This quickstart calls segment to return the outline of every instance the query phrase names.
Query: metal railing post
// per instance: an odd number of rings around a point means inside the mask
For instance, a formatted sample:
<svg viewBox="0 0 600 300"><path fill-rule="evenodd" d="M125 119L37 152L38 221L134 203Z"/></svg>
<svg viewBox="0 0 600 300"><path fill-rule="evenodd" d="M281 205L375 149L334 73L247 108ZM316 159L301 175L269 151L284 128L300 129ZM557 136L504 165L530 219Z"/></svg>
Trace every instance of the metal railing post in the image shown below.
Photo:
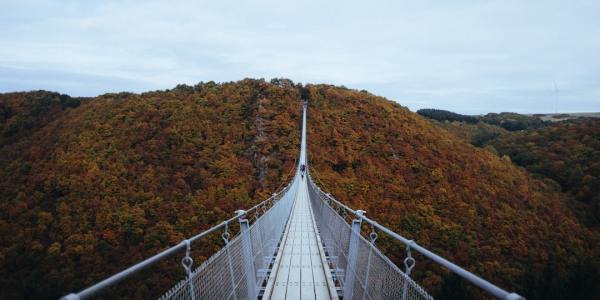
<svg viewBox="0 0 600 300"><path fill-rule="evenodd" d="M358 246L362 220L362 218L365 212L364 210L356 210L356 217L352 222L351 234L350 239L348 255L348 261L345 275L343 291L343 295L344 299L352 299L354 284L356 277L355 275L357 262L358 252Z"/></svg>
<svg viewBox="0 0 600 300"><path fill-rule="evenodd" d="M246 215L246 211L242 210L235 211L239 217L240 231L242 242L243 253L244 269L245 273L249 299L257 299L257 293L256 275L252 251L252 243L250 235L249 226L249 220L242 216Z"/></svg>

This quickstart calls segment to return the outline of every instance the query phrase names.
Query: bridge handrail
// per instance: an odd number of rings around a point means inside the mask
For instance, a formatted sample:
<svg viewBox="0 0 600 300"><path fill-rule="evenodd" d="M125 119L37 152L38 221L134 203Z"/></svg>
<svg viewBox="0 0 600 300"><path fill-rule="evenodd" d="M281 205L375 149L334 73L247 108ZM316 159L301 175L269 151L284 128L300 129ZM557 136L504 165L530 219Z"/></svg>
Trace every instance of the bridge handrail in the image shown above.
<svg viewBox="0 0 600 300"><path fill-rule="evenodd" d="M227 226L231 223L245 217L251 213L260 213L259 209L267 206L267 205L278 201L281 196L291 187L293 180L281 190L273 194L269 198L254 206L246 210L244 214L238 214L188 239L184 240L178 244L160 252L159 253L136 264L99 282L76 293L69 294L61 298L61 300L72 300L87 299L129 277L180 251L186 250L187 243L193 243L203 237Z"/></svg>
<svg viewBox="0 0 600 300"><path fill-rule="evenodd" d="M314 183L309 173L308 172L309 183L318 190L320 194L326 197L337 206L345 210L363 221L384 232L393 238L399 241L411 249L413 249L440 265L445 267L457 275L495 296L500 299L512 300L523 299L526 299L516 293L507 291L476 275L470 272L427 249L419 245L414 241L406 238L402 236L373 220L367 217L360 211L355 210L335 199L330 193L326 193L321 190L319 186Z"/></svg>

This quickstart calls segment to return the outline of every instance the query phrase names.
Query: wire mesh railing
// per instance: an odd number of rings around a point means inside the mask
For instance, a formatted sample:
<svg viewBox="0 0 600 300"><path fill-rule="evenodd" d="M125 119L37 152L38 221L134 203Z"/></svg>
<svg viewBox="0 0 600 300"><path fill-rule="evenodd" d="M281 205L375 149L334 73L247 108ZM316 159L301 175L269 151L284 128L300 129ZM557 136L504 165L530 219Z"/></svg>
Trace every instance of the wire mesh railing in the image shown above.
<svg viewBox="0 0 600 300"><path fill-rule="evenodd" d="M70 294L62 298L66 300L85 299L97 295L120 282L159 262L185 250L185 255L181 263L187 274L187 278L178 283L159 299L254 299L258 297L268 278L270 267L278 250L278 246L291 210L298 183L297 176L286 187L266 200L251 208L246 211L236 211L237 215L217 225L112 276L79 292ZM193 243L214 234L220 232L225 246L194 270L193 260L190 254ZM234 230L235 220L239 221L240 231ZM231 232L239 232L234 237Z"/></svg>
<svg viewBox="0 0 600 300"><path fill-rule="evenodd" d="M309 192L313 211L321 239L332 270L335 282L339 287L344 299L433 299L428 293L409 277L410 272L403 272L375 247L376 235L370 235L370 240L365 239L360 233L360 220L354 220L351 226L342 215L346 212L342 209L335 210L326 200L330 199L309 179Z"/></svg>
<svg viewBox="0 0 600 300"><path fill-rule="evenodd" d="M498 298L514 300L524 298L517 294L508 292L500 288L419 245L415 242L400 235L372 220L365 216L364 211L354 210L333 198L330 194L323 192L313 181L309 173L308 186L316 222L323 242L326 249L336 282L340 287L340 291L345 299L433 299L428 293L410 278L411 271L415 265L415 261L410 252L414 250ZM406 256L404 260L404 272L376 248L377 232L382 232L406 246ZM361 233L361 227L365 225L372 229L366 239ZM354 218L350 221L346 220L350 217Z"/></svg>
<svg viewBox="0 0 600 300"><path fill-rule="evenodd" d="M252 224L250 225L247 219L241 219L241 227L240 234L230 240L228 236L222 236L226 243L225 247L218 252L196 269L188 273L188 278L181 281L159 299L163 300L172 299L255 299L260 296L261 290L266 284L272 263L277 254L278 248L293 202L299 180L294 180L289 188L283 192L281 200L269 209ZM239 214L245 215L247 213L239 210Z"/></svg>

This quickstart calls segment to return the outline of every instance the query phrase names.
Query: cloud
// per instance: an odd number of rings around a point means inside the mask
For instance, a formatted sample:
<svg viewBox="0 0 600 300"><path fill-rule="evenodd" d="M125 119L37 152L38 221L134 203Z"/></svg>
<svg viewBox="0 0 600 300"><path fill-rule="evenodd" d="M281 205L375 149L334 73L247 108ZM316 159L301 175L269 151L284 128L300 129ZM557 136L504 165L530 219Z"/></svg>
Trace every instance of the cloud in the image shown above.
<svg viewBox="0 0 600 300"><path fill-rule="evenodd" d="M400 102L412 108L435 107L473 113L504 111L539 112L555 106L554 81L560 86L559 110L600 110L600 94L595 84L600 73L600 4L596 1L454 1L440 4L429 1L393 1L376 3L353 1L306 1L295 3L278 1L90 1L16 1L6 0L0 7L0 91L46 88L77 95L92 95L123 90L136 91L168 88L180 83L192 84L203 80L227 81L250 77L288 77L296 81L334 83L372 91Z"/></svg>

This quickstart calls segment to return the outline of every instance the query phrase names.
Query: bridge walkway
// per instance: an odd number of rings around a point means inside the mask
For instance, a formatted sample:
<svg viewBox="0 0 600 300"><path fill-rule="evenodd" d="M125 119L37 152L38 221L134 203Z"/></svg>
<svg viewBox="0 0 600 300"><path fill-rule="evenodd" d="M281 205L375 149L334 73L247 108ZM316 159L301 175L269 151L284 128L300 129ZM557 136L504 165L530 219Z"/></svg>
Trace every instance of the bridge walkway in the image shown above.
<svg viewBox="0 0 600 300"><path fill-rule="evenodd" d="M304 107L300 155L295 179L300 181L294 199L292 211L284 233L281 251L279 251L264 294L267 299L333 299L337 297L330 270L327 265L325 255L319 235L310 203L307 183L308 178L300 166L306 166L306 107Z"/></svg>
<svg viewBox="0 0 600 300"><path fill-rule="evenodd" d="M265 292L266 299L333 299L337 297L330 270L327 265L324 252L316 226L309 200L308 189L305 176L298 188L293 209L284 236L282 250L276 259L275 266Z"/></svg>

